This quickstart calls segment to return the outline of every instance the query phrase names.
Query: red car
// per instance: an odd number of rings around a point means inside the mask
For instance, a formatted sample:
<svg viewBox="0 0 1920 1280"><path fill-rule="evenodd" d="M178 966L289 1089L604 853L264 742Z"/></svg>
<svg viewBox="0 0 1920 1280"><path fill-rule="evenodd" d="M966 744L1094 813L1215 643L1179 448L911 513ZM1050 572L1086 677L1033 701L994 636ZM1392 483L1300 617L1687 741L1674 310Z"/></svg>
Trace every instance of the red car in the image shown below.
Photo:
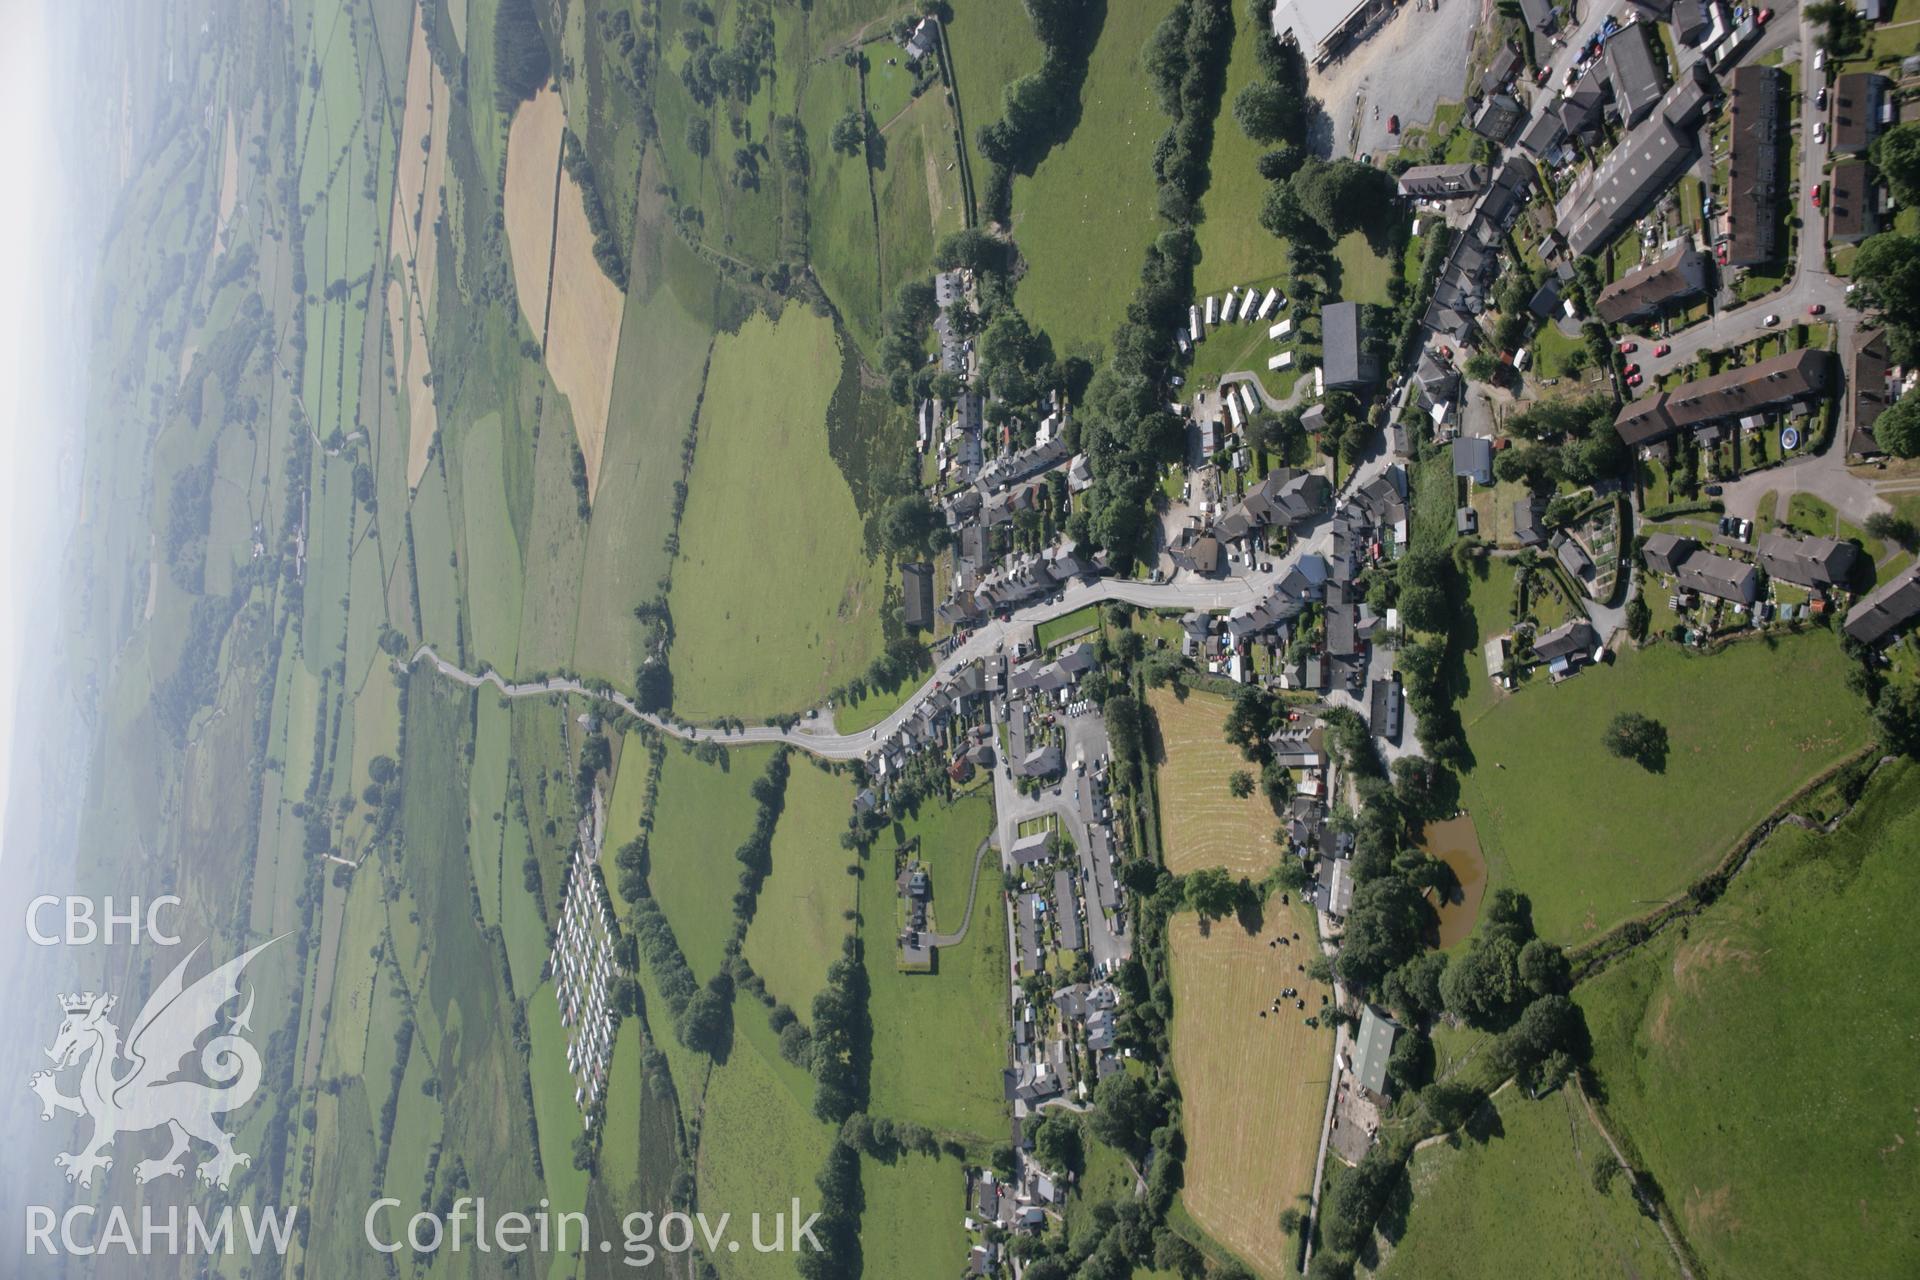
<svg viewBox="0 0 1920 1280"><path fill-rule="evenodd" d="M1812 203L1815 208L1822 208L1822 187L1819 183L1812 188L1811 195Z"/></svg>
<svg viewBox="0 0 1920 1280"><path fill-rule="evenodd" d="M1719 264L1723 266L1728 265L1729 259L1728 247L1724 244L1716 246L1716 259Z"/></svg>
<svg viewBox="0 0 1920 1280"><path fill-rule="evenodd" d="M1629 376L1638 374L1640 370L1637 363L1629 363L1624 366L1623 373Z"/></svg>
<svg viewBox="0 0 1920 1280"><path fill-rule="evenodd" d="M1768 23L1773 15L1771 9L1760 9L1755 18L1755 23L1757 27L1764 28Z"/></svg>
<svg viewBox="0 0 1920 1280"><path fill-rule="evenodd" d="M1636 387L1640 386L1643 380L1641 375L1636 373L1626 378L1626 385L1630 387Z"/></svg>
<svg viewBox="0 0 1920 1280"><path fill-rule="evenodd" d="M1663 343L1656 347L1653 354L1657 357L1663 357L1671 353L1671 344Z"/></svg>
<svg viewBox="0 0 1920 1280"><path fill-rule="evenodd" d="M1400 126L1397 114L1389 116L1387 124L1387 132L1391 135L1398 135Z"/></svg>
<svg viewBox="0 0 1920 1280"><path fill-rule="evenodd" d="M1811 316L1819 316L1823 315L1826 309L1824 304L1814 304L1809 306L1808 313Z"/></svg>
<svg viewBox="0 0 1920 1280"><path fill-rule="evenodd" d="M1624 355L1634 353L1637 349L1637 343L1633 341L1629 340L1620 342L1618 348L1619 353Z"/></svg>

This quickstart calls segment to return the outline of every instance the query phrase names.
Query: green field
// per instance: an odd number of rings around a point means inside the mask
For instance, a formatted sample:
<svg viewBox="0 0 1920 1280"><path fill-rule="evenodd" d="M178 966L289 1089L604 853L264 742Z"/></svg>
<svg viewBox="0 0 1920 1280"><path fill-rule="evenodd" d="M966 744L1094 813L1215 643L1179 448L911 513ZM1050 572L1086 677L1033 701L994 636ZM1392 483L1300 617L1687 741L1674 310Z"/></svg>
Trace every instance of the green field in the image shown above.
<svg viewBox="0 0 1920 1280"><path fill-rule="evenodd" d="M1236 29L1220 113L1216 121L1209 165L1209 185L1201 203L1206 216L1196 229L1200 256L1194 275L1195 290L1202 296L1254 281L1281 277L1287 269L1287 245L1259 226L1258 218L1270 185L1258 172L1257 164L1266 147L1248 137L1232 117L1232 103L1243 87L1266 79L1256 53L1257 26L1250 19L1245 5L1227 6Z"/></svg>
<svg viewBox="0 0 1920 1280"><path fill-rule="evenodd" d="M1710 1275L1913 1274L1920 1262L1920 1132L1916 1128L1911 1031L1920 1020L1920 969L1910 942L1910 906L1920 888L1912 852L1920 846L1920 767L1899 763L1884 770L1833 836L1784 827L1754 853L1721 900L1682 928L1671 928L1579 989L1609 1114L1636 1147Z"/></svg>
<svg viewBox="0 0 1920 1280"><path fill-rule="evenodd" d="M677 746L669 746L663 768L650 847L649 886L669 920L697 979L704 982L718 970L734 926L731 903L741 868L734 852L751 831L756 809L747 792L764 767L769 750L764 747L731 751L728 769L702 763Z"/></svg>
<svg viewBox="0 0 1920 1280"><path fill-rule="evenodd" d="M1642 1280L1678 1274L1674 1260L1658 1228L1637 1210L1625 1178L1617 1178L1605 1194L1594 1189L1592 1163L1608 1150L1576 1093L1565 1088L1535 1102L1509 1086L1468 1130L1420 1149L1408 1167L1414 1201L1403 1227L1387 1233L1392 1243L1375 1275L1433 1280L1506 1275L1609 1278L1634 1275Z"/></svg>
<svg viewBox="0 0 1920 1280"><path fill-rule="evenodd" d="M1015 181L1014 238L1030 267L1019 288L1019 306L1036 328L1048 333L1061 353L1103 349L1123 317L1136 283L1143 252L1159 230L1151 168L1153 149L1168 123L1146 86L1141 49L1172 5L1167 0L1108 5L1080 98L1081 114L1070 138L1044 158L1033 176ZM1255 227L1248 234L1267 235Z"/></svg>
<svg viewBox="0 0 1920 1280"><path fill-rule="evenodd" d="M971 1244L962 1222L968 1210L961 1165L953 1159L910 1154L885 1163L863 1156L861 1181L864 1201L860 1230L866 1275L878 1277L933 1277L956 1274Z"/></svg>
<svg viewBox="0 0 1920 1280"><path fill-rule="evenodd" d="M1555 687L1536 682L1473 713L1470 693L1465 728L1476 765L1461 777L1462 796L1488 856L1491 887L1513 887L1529 894L1540 934L1564 942L1579 942L1680 893L1718 862L1735 840L1788 794L1865 743L1868 726L1861 704L1844 686L1846 661L1832 635L1819 632L1735 644L1718 654L1697 656L1668 643L1624 653ZM1671 747L1662 773L1610 756L1600 741L1608 721L1619 710L1635 710L1664 724ZM1470 690L1486 684L1478 652L1463 655ZM1505 628L1504 614L1477 622L1483 635Z"/></svg>
<svg viewBox="0 0 1920 1280"><path fill-rule="evenodd" d="M1007 1030L1007 947L1004 900L990 873L980 892L967 938L960 946L940 948L934 974L900 973L891 935L895 895L889 872L891 851L883 838L874 850L860 885L860 909L869 931L865 953L875 1045L890 1048L874 1055L869 1110L874 1114L913 1119L937 1131L991 1138L1005 1129L1001 1079ZM982 794L946 807L930 804L903 826L908 840L918 835L922 858L929 863L935 887L935 911L943 928L956 927L965 902L963 865L970 871L975 850L990 828L991 806ZM946 924L950 902L955 915L953 925Z"/></svg>
<svg viewBox="0 0 1920 1280"><path fill-rule="evenodd" d="M747 936L743 953L774 994L804 1016L825 983L827 968L841 955L841 942L850 927L844 914L855 905L856 887L846 868L854 857L839 845L852 806L852 780L815 768L803 757L795 757L788 782L784 805L772 844L772 870L761 888L760 904Z"/></svg>
<svg viewBox="0 0 1920 1280"><path fill-rule="evenodd" d="M675 712L689 719L771 715L813 705L835 686L865 669L880 644L881 571L864 556L859 518L846 482L827 450L827 411L841 367L839 344L830 323L794 307L776 323L758 315L717 343L702 412L701 435L670 602L676 629L672 658Z"/></svg>
<svg viewBox="0 0 1920 1280"><path fill-rule="evenodd" d="M811 1085L808 1077L776 1060L769 1061L746 1033L742 1020L760 1018L756 1010L737 1004L734 1048L726 1063L715 1067L705 1096L698 1161L698 1185L701 1204L718 1209L724 1206L742 1226L756 1212L769 1219L799 1197L803 1215L818 1208L820 1194L813 1182L832 1140L834 1128L812 1118L810 1092L797 1092L796 1085ZM713 1255L725 1277L789 1277L794 1273L791 1259L779 1254L763 1254L744 1247L736 1253Z"/></svg>

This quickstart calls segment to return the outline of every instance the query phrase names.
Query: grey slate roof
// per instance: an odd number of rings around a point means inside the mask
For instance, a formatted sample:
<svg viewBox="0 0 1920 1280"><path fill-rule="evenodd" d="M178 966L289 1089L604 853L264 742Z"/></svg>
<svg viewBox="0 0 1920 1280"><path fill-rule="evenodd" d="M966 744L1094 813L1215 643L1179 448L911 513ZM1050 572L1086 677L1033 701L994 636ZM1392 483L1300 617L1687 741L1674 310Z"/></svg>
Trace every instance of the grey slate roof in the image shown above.
<svg viewBox="0 0 1920 1280"><path fill-rule="evenodd" d="M1756 546L1761 566L1770 576L1805 588L1823 590L1846 582L1859 558L1859 550L1854 544L1823 537L1800 537L1771 532L1759 535Z"/></svg>
<svg viewBox="0 0 1920 1280"><path fill-rule="evenodd" d="M1920 564L1909 568L1859 601L1848 613L1844 625L1848 636L1863 644L1878 644L1920 617Z"/></svg>
<svg viewBox="0 0 1920 1280"><path fill-rule="evenodd" d="M1322 315L1322 334L1324 381L1328 389L1356 388L1370 385L1378 379L1377 363L1365 348L1359 303L1344 301L1325 305Z"/></svg>

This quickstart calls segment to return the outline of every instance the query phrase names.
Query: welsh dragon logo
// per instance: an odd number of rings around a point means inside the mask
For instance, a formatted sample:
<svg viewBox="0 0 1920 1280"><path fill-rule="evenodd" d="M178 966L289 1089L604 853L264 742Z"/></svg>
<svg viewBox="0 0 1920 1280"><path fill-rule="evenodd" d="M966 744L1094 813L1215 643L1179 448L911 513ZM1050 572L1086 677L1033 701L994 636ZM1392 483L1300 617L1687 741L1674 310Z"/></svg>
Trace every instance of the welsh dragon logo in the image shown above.
<svg viewBox="0 0 1920 1280"><path fill-rule="evenodd" d="M34 1073L29 1085L41 1100L43 1121L64 1110L93 1120L92 1136L80 1152L57 1154L55 1161L70 1182L89 1187L96 1170L111 1169L113 1160L106 1152L117 1135L167 1127L172 1143L163 1157L139 1161L135 1169L138 1182L182 1174L192 1138L210 1145L215 1151L197 1166L200 1181L226 1188L236 1168L250 1163L250 1156L234 1150L234 1135L224 1131L216 1117L248 1103L263 1077L260 1054L240 1033L247 1031L254 998L249 988L244 1007L228 1021L227 1030L198 1045L202 1037L217 1028L222 1008L240 996L239 975L271 941L244 953L186 986L182 974L200 949L197 945L156 988L134 1022L123 1047L118 1029L108 1019L116 998L90 992L60 997L65 1017L48 1054L55 1069ZM61 1093L54 1075L77 1066L80 1073L77 1096ZM197 1049L200 1070L211 1083L181 1077L183 1061Z"/></svg>

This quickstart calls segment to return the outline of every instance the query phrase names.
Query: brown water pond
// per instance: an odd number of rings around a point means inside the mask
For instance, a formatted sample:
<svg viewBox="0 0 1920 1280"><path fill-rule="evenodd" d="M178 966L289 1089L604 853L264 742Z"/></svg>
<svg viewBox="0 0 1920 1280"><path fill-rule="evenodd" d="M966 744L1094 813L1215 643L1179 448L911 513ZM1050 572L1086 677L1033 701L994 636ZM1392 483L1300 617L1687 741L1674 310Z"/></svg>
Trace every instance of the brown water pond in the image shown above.
<svg viewBox="0 0 1920 1280"><path fill-rule="evenodd" d="M1448 899L1438 903L1438 947L1448 948L1465 939L1475 926L1486 886L1486 864L1471 817L1462 816L1441 822L1429 822L1425 827L1424 850L1451 868L1459 884Z"/></svg>

